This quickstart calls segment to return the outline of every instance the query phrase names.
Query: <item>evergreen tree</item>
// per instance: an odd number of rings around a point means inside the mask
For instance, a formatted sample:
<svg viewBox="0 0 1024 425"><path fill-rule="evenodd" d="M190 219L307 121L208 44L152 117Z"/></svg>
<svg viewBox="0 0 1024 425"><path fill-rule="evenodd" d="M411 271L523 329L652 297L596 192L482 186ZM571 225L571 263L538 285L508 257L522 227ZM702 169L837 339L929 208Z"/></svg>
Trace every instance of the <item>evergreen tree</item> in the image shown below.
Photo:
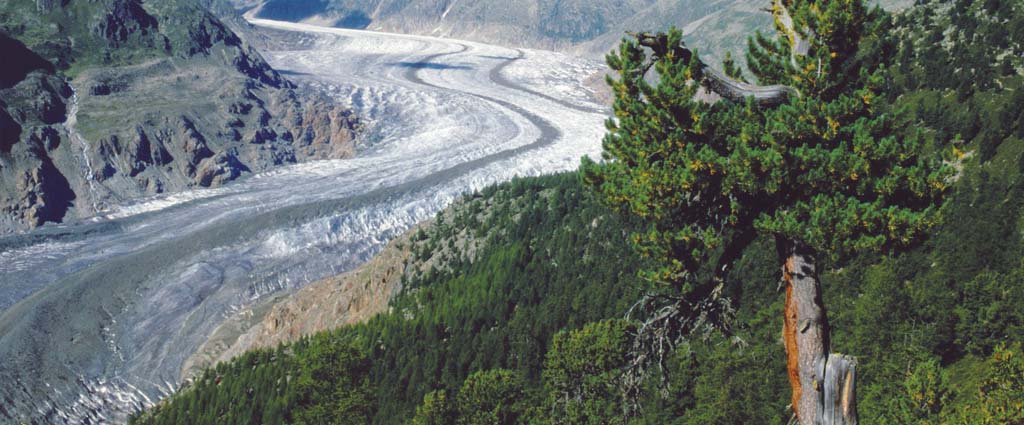
<svg viewBox="0 0 1024 425"><path fill-rule="evenodd" d="M582 329L555 334L544 365L544 378L556 424L581 424L607 425L624 423L621 406L622 393L620 384L623 371L627 363L631 335L636 331L633 324L623 320L606 320L585 325Z"/></svg>
<svg viewBox="0 0 1024 425"><path fill-rule="evenodd" d="M415 416L412 421L412 425L454 425L457 414L454 405L448 396L445 390L437 390L426 394L421 405L417 407Z"/></svg>
<svg viewBox="0 0 1024 425"><path fill-rule="evenodd" d="M602 164L583 159L583 177L610 205L648 220L647 229L632 236L635 247L658 264L642 273L643 279L671 289L677 299L678 327L691 329L703 320L727 313L719 299L730 266L758 234L775 238L787 290L784 329L794 412L802 423L811 424L822 411L823 389L830 382L842 389L846 373L820 377L826 366L853 367L847 359L830 354L830 334L817 278L821 260L837 262L856 252L888 252L911 243L936 223L937 205L950 177L940 159L926 154L921 137L896 132L896 118L880 106L877 91L883 80L881 68L856 55L869 15L861 0L776 0L772 7L778 33L774 40L758 34L750 41L747 66L760 84L785 85L786 99L736 101L725 89L740 88L755 97L769 90L726 80L702 64L697 53L684 48L678 29L655 37L643 34L625 42L607 60L619 78L608 78L615 94L614 117L608 121ZM712 103L696 100L704 88L723 94L724 100ZM646 73L653 66L658 82L650 83ZM653 49L650 59L643 46Z"/></svg>
<svg viewBox="0 0 1024 425"><path fill-rule="evenodd" d="M318 337L311 341L298 360L303 367L295 385L300 398L295 416L297 424L319 425L324 424L360 424L369 422L373 411L372 393L368 377L370 362L358 348L328 337Z"/></svg>
<svg viewBox="0 0 1024 425"><path fill-rule="evenodd" d="M524 403L525 397L523 380L513 372L502 368L474 373L467 378L459 391L457 404L459 413L457 424L462 425L512 425L523 423L522 418L526 407Z"/></svg>
<svg viewBox="0 0 1024 425"><path fill-rule="evenodd" d="M981 424L1024 424L1024 359L1021 348L1018 344L1015 348L1000 347L992 356L992 370L982 383L977 401L958 412L947 422Z"/></svg>

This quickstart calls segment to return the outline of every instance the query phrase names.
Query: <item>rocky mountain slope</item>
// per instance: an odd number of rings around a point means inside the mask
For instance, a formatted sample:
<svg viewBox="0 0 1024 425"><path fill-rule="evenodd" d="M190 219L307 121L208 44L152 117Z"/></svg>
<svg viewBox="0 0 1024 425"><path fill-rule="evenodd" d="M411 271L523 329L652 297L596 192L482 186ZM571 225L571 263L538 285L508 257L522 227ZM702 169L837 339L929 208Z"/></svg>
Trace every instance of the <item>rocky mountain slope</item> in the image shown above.
<svg viewBox="0 0 1024 425"><path fill-rule="evenodd" d="M253 9L254 15L263 18L306 22L323 25L464 38L500 44L572 51L598 57L614 47L626 30L664 29L672 25L689 27L692 44L707 50L724 42L737 49L745 42L746 30L750 28L769 29L770 15L758 11L758 3L745 0L572 0L566 1L544 0L486 0L482 1L424 0L407 1L393 0L310 0L306 1L268 0ZM253 2L236 2L238 6L245 7Z"/></svg>
<svg viewBox="0 0 1024 425"><path fill-rule="evenodd" d="M313 93L302 92L275 71L247 43L207 9L192 0L145 2L138 0L11 0L0 5L0 46L16 66L1 71L0 84L0 232L28 229L47 223L92 216L117 203L139 197L194 187L210 187L277 165L310 159L347 157L353 154L355 121L350 112Z"/></svg>
<svg viewBox="0 0 1024 425"><path fill-rule="evenodd" d="M685 30L688 43L702 51L711 63L718 63L726 50L742 57L747 37L753 30L772 31L771 16L763 10L770 3L763 0L483 0L474 1L440 0L231 0L235 7L251 10L254 15L262 18L311 23L320 25L463 38L498 44L570 51L592 57L602 57L622 39L625 31L664 30L674 25ZM880 0L876 2L886 8L902 8L911 4L909 0Z"/></svg>

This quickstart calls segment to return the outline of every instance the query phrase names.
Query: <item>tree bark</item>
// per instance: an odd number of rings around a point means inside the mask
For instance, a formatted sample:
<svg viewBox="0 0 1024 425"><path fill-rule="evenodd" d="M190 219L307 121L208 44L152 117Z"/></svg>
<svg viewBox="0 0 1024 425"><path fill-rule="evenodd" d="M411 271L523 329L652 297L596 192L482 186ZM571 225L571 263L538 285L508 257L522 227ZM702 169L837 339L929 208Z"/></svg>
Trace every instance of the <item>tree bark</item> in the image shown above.
<svg viewBox="0 0 1024 425"><path fill-rule="evenodd" d="M830 330L822 299L821 289L814 250L799 242L780 238L777 242L783 264L782 271L786 287L786 297L784 313L783 339L787 354L787 369L792 392L792 409L801 425L856 425L855 386L855 363L851 357L830 353Z"/></svg>

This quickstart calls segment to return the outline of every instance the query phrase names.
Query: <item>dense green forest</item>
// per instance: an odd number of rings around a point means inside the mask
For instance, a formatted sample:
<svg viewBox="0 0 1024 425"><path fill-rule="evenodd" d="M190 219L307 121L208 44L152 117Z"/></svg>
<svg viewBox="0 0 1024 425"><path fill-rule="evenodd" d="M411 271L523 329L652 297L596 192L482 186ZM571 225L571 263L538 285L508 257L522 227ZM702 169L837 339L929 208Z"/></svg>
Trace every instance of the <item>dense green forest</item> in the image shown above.
<svg viewBox="0 0 1024 425"><path fill-rule="evenodd" d="M276 349L256 351L210 369L181 392L132 420L139 424L269 423L486 424L547 423L598 424L786 424L791 418L781 327L782 304L775 241L760 236L742 252L727 278L726 294L734 310L727 331L695 335L668 355L663 372L653 371L637 392L623 393L622 379L638 325L627 312L649 287L637 274L649 264L634 250L630 235L644 227L640 219L614 212L575 173L512 181L471 195L447 213L450 217L414 236L415 249L403 281L404 289L387 312L364 324L315 335ZM913 246L898 252L873 252L828 260L821 276L835 350L858 358L857 398L861 423L1024 424L1024 91L1024 6L1013 0L960 0L923 3L895 17L875 10L857 56L885 69L878 107L901 117L900 135L915 134L929 150L944 152L956 175L940 209L941 223ZM417 266L441 251L448 253L424 272ZM476 250L459 243L468 233L483 241Z"/></svg>

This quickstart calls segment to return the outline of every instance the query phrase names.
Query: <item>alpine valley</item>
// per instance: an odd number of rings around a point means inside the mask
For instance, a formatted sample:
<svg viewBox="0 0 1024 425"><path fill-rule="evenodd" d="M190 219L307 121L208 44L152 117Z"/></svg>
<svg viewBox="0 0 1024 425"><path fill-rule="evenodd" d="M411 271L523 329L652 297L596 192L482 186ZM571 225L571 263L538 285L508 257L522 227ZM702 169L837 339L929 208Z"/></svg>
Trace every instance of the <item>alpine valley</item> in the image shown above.
<svg viewBox="0 0 1024 425"><path fill-rule="evenodd" d="M0 210L0 424L814 424L1024 424L1024 4L1014 0L503 0L0 0ZM825 351L803 368L812 336Z"/></svg>

